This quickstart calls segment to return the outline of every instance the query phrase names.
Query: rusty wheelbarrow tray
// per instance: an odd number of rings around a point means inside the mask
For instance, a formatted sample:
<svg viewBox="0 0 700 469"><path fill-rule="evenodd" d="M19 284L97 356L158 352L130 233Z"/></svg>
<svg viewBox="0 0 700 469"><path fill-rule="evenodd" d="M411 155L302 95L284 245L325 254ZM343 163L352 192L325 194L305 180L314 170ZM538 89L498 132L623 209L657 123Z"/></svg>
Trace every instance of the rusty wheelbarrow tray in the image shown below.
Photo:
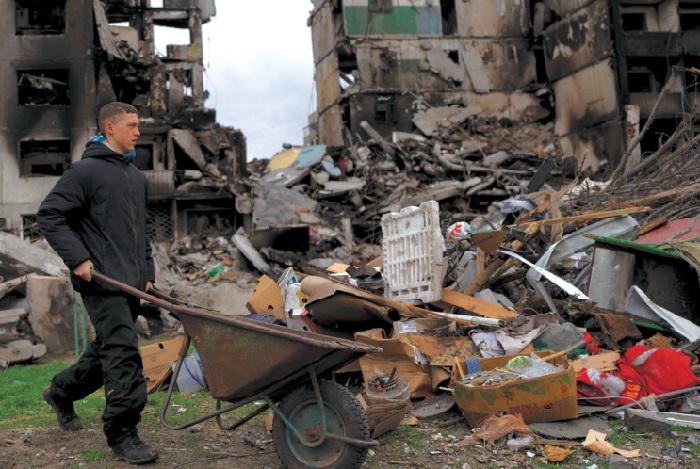
<svg viewBox="0 0 700 469"><path fill-rule="evenodd" d="M310 467L318 465L318 455L313 452L330 439L336 445L348 445L365 448L379 443L368 439L368 430L358 438L346 434L347 426L343 414L358 409L353 403L341 402L347 395L356 401L345 388L335 383L319 382L318 377L335 370L367 353L380 352L379 348L344 339L314 333L298 331L260 321L218 314L198 308L189 307L182 301L160 294L156 297L133 288L95 272L95 277L124 291L175 313L183 325L186 335L173 376L177 376L192 341L201 359L204 374L210 394L217 400L217 410L201 416L181 425L171 425L165 420L173 390L171 385L161 409L160 418L163 425L172 429L184 429L211 418L215 418L220 427L227 430L236 428L269 408L273 410L277 424L286 427L286 435L274 438L277 452L286 464L277 444L286 444L297 463L313 462ZM257 400L264 400L265 404L229 426L222 424L221 415ZM338 446L322 450L322 460L328 460L332 453L340 453ZM295 403L286 406L276 404L287 396ZM221 409L221 401L229 402L230 406ZM307 396L296 396L307 387ZM324 402L324 394L334 402ZM313 408L309 409L308 401L314 401ZM339 467L343 467L344 461L338 460ZM273 422L273 438L276 429Z"/></svg>

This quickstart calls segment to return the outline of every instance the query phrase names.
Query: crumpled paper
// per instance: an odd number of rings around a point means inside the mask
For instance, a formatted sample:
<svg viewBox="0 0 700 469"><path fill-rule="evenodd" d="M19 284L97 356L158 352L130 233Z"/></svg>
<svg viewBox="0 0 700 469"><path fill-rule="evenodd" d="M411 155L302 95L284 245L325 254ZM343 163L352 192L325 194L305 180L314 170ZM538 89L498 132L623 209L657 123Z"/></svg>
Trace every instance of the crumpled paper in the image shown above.
<svg viewBox="0 0 700 469"><path fill-rule="evenodd" d="M631 450L627 450L616 448L609 442L605 441L606 434L592 429L590 429L582 445L586 449L595 453L607 456L615 452L627 458L639 457L641 454L641 449Z"/></svg>

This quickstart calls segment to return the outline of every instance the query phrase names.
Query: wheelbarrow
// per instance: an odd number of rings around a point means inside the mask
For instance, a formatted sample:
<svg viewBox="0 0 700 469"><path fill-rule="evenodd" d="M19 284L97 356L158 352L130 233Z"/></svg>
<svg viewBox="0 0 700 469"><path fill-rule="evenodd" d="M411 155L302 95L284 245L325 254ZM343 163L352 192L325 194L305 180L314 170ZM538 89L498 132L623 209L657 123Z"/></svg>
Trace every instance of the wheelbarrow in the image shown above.
<svg viewBox="0 0 700 469"><path fill-rule="evenodd" d="M268 409L273 411L272 435L275 449L282 463L288 468L328 468L335 469L360 467L366 458L367 449L379 443L371 439L366 414L359 402L347 388L333 381L318 379L367 353L381 352L379 348L344 339L309 332L297 331L260 321L221 314L189 306L184 302L155 291L148 294L93 271L94 277L125 292L171 311L180 319L186 333L173 376L177 377L192 341L200 357L209 392L216 401L216 410L179 425L171 425L166 420L173 389L171 384L160 412L160 421L166 427L177 431L214 418L223 430L233 430ZM265 401L263 405L229 425L225 425L221 416L254 401ZM222 408L222 403L231 404Z"/></svg>

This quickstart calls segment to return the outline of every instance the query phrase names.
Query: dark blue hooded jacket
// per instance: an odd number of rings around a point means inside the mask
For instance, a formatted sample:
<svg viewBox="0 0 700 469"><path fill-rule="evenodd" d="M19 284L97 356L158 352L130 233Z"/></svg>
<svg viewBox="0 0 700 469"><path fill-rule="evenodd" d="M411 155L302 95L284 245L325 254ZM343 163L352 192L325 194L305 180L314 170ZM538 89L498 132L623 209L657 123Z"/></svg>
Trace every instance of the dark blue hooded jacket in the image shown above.
<svg viewBox="0 0 700 469"><path fill-rule="evenodd" d="M145 288L147 281L155 282L154 264L146 230L147 216L146 206L147 194L147 181L144 175L126 158L99 142L88 142L81 160L71 165L41 204L37 216L39 230L71 270L71 278L75 289L85 294L117 290L94 280L89 283L72 274L73 269L87 259L92 261L97 271L140 290Z"/></svg>

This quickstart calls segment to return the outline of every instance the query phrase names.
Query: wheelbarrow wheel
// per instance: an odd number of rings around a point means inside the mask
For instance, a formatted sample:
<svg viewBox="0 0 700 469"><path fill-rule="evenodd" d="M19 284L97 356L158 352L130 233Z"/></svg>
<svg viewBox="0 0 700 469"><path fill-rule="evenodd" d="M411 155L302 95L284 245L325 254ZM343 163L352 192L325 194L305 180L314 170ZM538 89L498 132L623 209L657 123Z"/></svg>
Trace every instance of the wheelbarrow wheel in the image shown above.
<svg viewBox="0 0 700 469"><path fill-rule="evenodd" d="M359 468L366 458L367 448L327 438L318 446L306 446L276 413L272 425L272 433L275 449L284 466L289 469L306 469L310 467L332 469ZM329 433L361 440L368 440L370 433L365 411L355 397L343 386L334 382L321 380L319 386L326 415L327 429ZM308 384L299 387L284 397L279 407L282 412L294 427L314 444L314 435L319 436L315 431L321 422L321 414L312 385Z"/></svg>

